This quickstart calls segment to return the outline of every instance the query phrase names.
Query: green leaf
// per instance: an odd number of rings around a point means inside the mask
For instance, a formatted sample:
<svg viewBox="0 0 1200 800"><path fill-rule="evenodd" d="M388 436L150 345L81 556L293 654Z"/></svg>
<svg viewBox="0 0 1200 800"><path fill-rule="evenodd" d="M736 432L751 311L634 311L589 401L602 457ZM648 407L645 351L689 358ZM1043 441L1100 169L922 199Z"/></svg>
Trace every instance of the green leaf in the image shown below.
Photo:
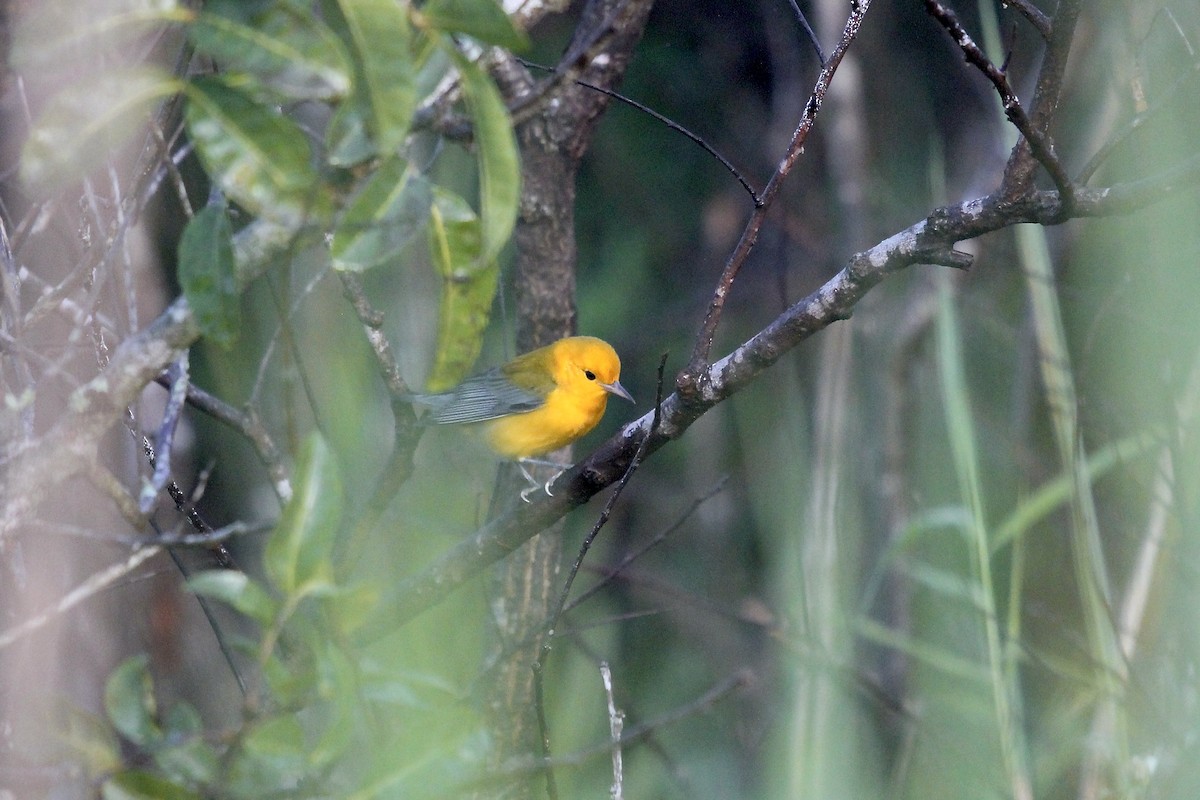
<svg viewBox="0 0 1200 800"><path fill-rule="evenodd" d="M295 471L295 491L265 549L264 564L267 574L279 591L288 596L309 593L330 583L330 555L342 513L343 490L334 455L320 435L314 432L304 441Z"/></svg>
<svg viewBox="0 0 1200 800"><path fill-rule="evenodd" d="M352 167L375 157L377 150L367 129L366 112L358 102L346 102L339 106L332 117L326 132L326 158L331 165L346 168Z"/></svg>
<svg viewBox="0 0 1200 800"><path fill-rule="evenodd" d="M950 599L963 601L976 610L981 610L986 606L981 594L979 585L966 576L922 562L914 562L905 567L904 574L916 585L923 586Z"/></svg>
<svg viewBox="0 0 1200 800"><path fill-rule="evenodd" d="M272 763L283 770L289 770L304 763L306 748L303 729L293 716L285 716L267 720L251 729L244 741L244 747L247 753L259 760Z"/></svg>
<svg viewBox="0 0 1200 800"><path fill-rule="evenodd" d="M171 706L163 720L164 735L168 738L182 738L200 734L203 730L203 721L195 707L184 701L180 701Z"/></svg>
<svg viewBox="0 0 1200 800"><path fill-rule="evenodd" d="M166 776L185 784L200 784L211 783L219 779L220 769L219 758L213 746L198 737L193 737L181 744L155 751L155 762Z"/></svg>
<svg viewBox="0 0 1200 800"><path fill-rule="evenodd" d="M380 601L380 591L374 584L365 583L354 587L340 587L338 592L330 599L329 608L332 621L343 635L349 635L366 623Z"/></svg>
<svg viewBox="0 0 1200 800"><path fill-rule="evenodd" d="M202 77L188 84L186 90L188 101L185 117L188 132L208 173L228 196L255 215L295 228L311 216L321 216L327 209L327 199L320 190L307 139L297 124L217 77Z"/></svg>
<svg viewBox="0 0 1200 800"><path fill-rule="evenodd" d="M323 0L322 7L326 21L341 38L354 64L355 78L355 100L379 152L386 154L394 153L407 136L416 101L411 33L407 16L407 4L389 0Z"/></svg>
<svg viewBox="0 0 1200 800"><path fill-rule="evenodd" d="M200 795L178 784L148 772L137 770L127 770L114 776L103 784L101 797L105 800L200 800Z"/></svg>
<svg viewBox="0 0 1200 800"><path fill-rule="evenodd" d="M291 98L329 100L347 95L352 85L349 59L338 37L316 17L285 5L272 5L249 24L233 14L203 12L189 30L189 35L196 48L218 62L226 73L248 73L277 93Z"/></svg>
<svg viewBox="0 0 1200 800"><path fill-rule="evenodd" d="M50 192L93 171L111 157L142 127L156 104L180 90L182 84L167 73L150 68L104 71L97 78L72 85L55 95L35 123L24 146L21 163L21 177L27 187L35 191Z"/></svg>
<svg viewBox="0 0 1200 800"><path fill-rule="evenodd" d="M236 267L239 285L245 286L262 275L273 264L277 264L284 259L291 259L296 247L319 241L317 233L313 228L304 232L306 236L298 236L297 231L274 220L260 218L251 221L235 233L233 243Z"/></svg>
<svg viewBox="0 0 1200 800"><path fill-rule="evenodd" d="M1023 535L1044 518L1069 502L1076 478L1074 474L1061 474L1044 484L1014 507L1008 516L996 529L991 545L993 554ZM1162 439L1150 430L1115 441L1088 455L1084 461L1087 482L1092 485L1116 467L1125 466L1130 462L1162 446Z"/></svg>
<svg viewBox="0 0 1200 800"><path fill-rule="evenodd" d="M929 644L904 632L889 628L866 617L860 617L855 628L856 634L871 642L897 651L915 660L937 669L947 675L965 679L977 684L982 688L989 685L991 676L985 667L972 660L964 658L941 644Z"/></svg>
<svg viewBox="0 0 1200 800"><path fill-rule="evenodd" d="M510 18L494 0L429 0L419 11L427 23L438 30L463 33L482 41L512 50L524 50L530 45L525 33L515 28Z"/></svg>
<svg viewBox="0 0 1200 800"><path fill-rule="evenodd" d="M196 214L185 227L180 241L178 275L183 292L193 311L202 333L221 347L229 349L238 338L241 320L240 291L237 281L232 239L233 233L225 203L209 204Z"/></svg>
<svg viewBox="0 0 1200 800"><path fill-rule="evenodd" d="M517 218L520 189L520 167L516 141L508 111L498 91L489 76L475 64L464 57L451 45L453 58L462 78L462 86L474 126L475 143L479 169L480 216L482 237L481 262L490 262L496 258L509 239Z"/></svg>
<svg viewBox="0 0 1200 800"><path fill-rule="evenodd" d="M251 580L245 573L235 570L208 570L194 575L187 582L189 589L199 595L216 599L226 603L241 613L265 627L272 623L279 611L278 604L266 591L263 587Z"/></svg>
<svg viewBox="0 0 1200 800"><path fill-rule="evenodd" d="M331 250L334 269L350 271L361 271L397 257L416 235L428 217L432 197L429 182L402 159L395 158L385 161L371 176L345 211L334 230Z"/></svg>
<svg viewBox="0 0 1200 800"><path fill-rule="evenodd" d="M229 793L236 797L259 797L277 794L282 786L295 786L305 775L307 748L302 727L293 715L284 717L268 718L252 726L241 742L240 750L232 761L227 781Z"/></svg>
<svg viewBox="0 0 1200 800"><path fill-rule="evenodd" d="M220 762L215 748L200 735L202 726L198 713L189 704L179 703L173 706L166 723L167 739L172 744L154 751L154 761L166 777L184 784L207 784L218 780L220 772Z"/></svg>
<svg viewBox="0 0 1200 800"><path fill-rule="evenodd" d="M498 283L499 269L494 261L481 261L479 257L482 247L482 226L472 209L460 196L440 187L435 187L429 227L429 246L434 265L443 279L440 303L435 363L427 380L427 389L432 392L442 391L459 383L471 368L478 356Z"/></svg>
<svg viewBox="0 0 1200 800"><path fill-rule="evenodd" d="M148 658L144 653L128 659L115 669L108 679L105 692L105 709L116 730L128 740L141 747L149 747L162 739L162 733L155 720L156 709L151 678L148 669Z"/></svg>

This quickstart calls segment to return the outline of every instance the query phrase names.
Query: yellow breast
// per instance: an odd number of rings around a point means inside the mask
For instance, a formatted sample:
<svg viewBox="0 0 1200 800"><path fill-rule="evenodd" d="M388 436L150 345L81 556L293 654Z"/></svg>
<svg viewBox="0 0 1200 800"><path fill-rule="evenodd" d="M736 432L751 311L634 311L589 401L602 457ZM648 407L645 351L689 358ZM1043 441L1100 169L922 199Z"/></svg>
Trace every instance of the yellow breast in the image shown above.
<svg viewBox="0 0 1200 800"><path fill-rule="evenodd" d="M509 458L528 458L544 454L564 446L583 436L595 427L602 417L606 408L608 393L602 390L591 392L570 392L561 386L550 392L544 405L535 410L485 422L485 435L490 446L497 452Z"/></svg>

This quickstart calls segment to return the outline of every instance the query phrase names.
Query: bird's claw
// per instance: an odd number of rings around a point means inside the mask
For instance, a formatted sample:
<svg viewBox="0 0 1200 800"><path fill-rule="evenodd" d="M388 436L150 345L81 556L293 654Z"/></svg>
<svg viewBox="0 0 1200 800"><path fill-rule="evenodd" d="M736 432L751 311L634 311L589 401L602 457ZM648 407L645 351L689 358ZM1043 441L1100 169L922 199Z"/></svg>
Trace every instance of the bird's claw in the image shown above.
<svg viewBox="0 0 1200 800"><path fill-rule="evenodd" d="M531 475L522 467L522 472L530 484L518 494L524 503L531 503L529 495L538 489L539 483L533 479ZM539 486L548 496L554 496L551 487L558 477L562 475L565 470L558 470L549 480Z"/></svg>

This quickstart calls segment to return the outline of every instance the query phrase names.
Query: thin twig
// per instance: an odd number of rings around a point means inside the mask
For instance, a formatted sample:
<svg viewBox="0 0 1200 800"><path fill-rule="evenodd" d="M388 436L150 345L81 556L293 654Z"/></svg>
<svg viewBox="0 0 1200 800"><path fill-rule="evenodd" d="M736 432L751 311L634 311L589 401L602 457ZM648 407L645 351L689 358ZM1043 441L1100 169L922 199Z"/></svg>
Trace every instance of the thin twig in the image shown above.
<svg viewBox="0 0 1200 800"><path fill-rule="evenodd" d="M190 383L188 351L184 351L180 358L169 367L166 376L169 385L167 402L164 409L162 421L155 435L154 447L159 456L153 468L150 481L144 485L140 493L138 504L140 513L144 515L151 513L158 495L170 478L170 465L175 436L187 395L187 389Z"/></svg>
<svg viewBox="0 0 1200 800"><path fill-rule="evenodd" d="M1164 6L1156 13L1156 17L1160 14L1166 16L1188 52L1189 56L1194 59L1197 54L1185 30L1172 10L1168 7Z"/></svg>
<svg viewBox="0 0 1200 800"><path fill-rule="evenodd" d="M15 643L27 635L43 627L54 619L103 590L118 580L132 572L149 559L162 552L163 548L156 544L135 549L124 561L105 568L95 573L62 597L51 606L30 616L20 624L0 633L0 650Z"/></svg>
<svg viewBox="0 0 1200 800"><path fill-rule="evenodd" d="M758 194L748 181L729 160L701 137L662 114L647 106L615 91L581 80L575 80L575 84L607 95L648 115L675 131L682 134L719 161L725 168L741 185L750 196L755 207L760 207L762 202ZM515 59L525 67L552 72L552 69L521 58Z"/></svg>
<svg viewBox="0 0 1200 800"><path fill-rule="evenodd" d="M1057 0L1049 38L1042 53L1031 99L1025 108L1031 128L1047 136L1060 104L1064 83L1064 79L1081 10L1083 0ZM1010 200L1030 192L1034 187L1034 178L1039 168L1045 169L1042 159L1034 150L1038 142L1022 136L1010 152L1006 162L998 191ZM1064 197L1064 207L1059 214L1060 218L1070 218L1068 197Z"/></svg>
<svg viewBox="0 0 1200 800"><path fill-rule="evenodd" d="M609 498L592 528L582 545L565 582L547 629L547 641L543 648L544 653L550 650L550 639L554 634L554 629L565 606L571 588L586 555L599 532L609 519L616 502L632 475L640 464L645 452L646 443L660 423L664 372L667 354L663 353L658 370L658 385L655 405L647 435L643 437L638 448L612 494Z"/></svg>
<svg viewBox="0 0 1200 800"><path fill-rule="evenodd" d="M604 569L602 578L575 597L565 608L566 612L580 605L618 577L627 568L654 548L665 542L667 538L681 527L701 505L722 491L729 480L729 474L722 476L706 491L694 499L674 523L665 528L639 548L628 554L615 566Z"/></svg>
<svg viewBox="0 0 1200 800"><path fill-rule="evenodd" d="M796 0L788 0L797 19L809 38L816 52L820 64L823 68L826 63L826 58L821 47L819 40L798 4Z"/></svg>
<svg viewBox="0 0 1200 800"><path fill-rule="evenodd" d="M802 153L832 79L851 43L857 35L871 0L860 0L854 4L836 48L823 66L786 153L761 195L761 203L751 215L736 246L725 264L696 339L691 359L676 378L676 389L685 401L698 400L709 379L709 360L717 327L728 295L739 272L754 248L770 207Z"/></svg>
<svg viewBox="0 0 1200 800"><path fill-rule="evenodd" d="M20 523L62 483L85 472L95 455L99 441L142 393L146 385L155 380L178 355L200 337L200 328L186 298L177 298L147 327L121 342L113 352L109 364L95 377L74 389L67 401L66 410L40 438L37 446L23 446L6 457L6 480L0 483L0 552ZM264 272L275 257L299 245L297 232L277 224L257 220L233 237L241 286L248 283ZM82 269L73 269L66 280L82 281Z"/></svg>
<svg viewBox="0 0 1200 800"><path fill-rule="evenodd" d="M1052 34L1052 22L1047 15L1027 0L1003 0L1003 5L1013 8L1025 18L1037 31L1043 40L1049 40Z"/></svg>
<svg viewBox="0 0 1200 800"><path fill-rule="evenodd" d="M559 767L575 767L611 753L614 747L627 748L646 739L652 739L658 731L693 716L704 713L735 691L753 683L755 675L748 669L740 669L712 687L702 695L691 702L670 711L658 717L625 729L618 741L610 741L563 756L547 759L528 756L511 760L498 769L478 778L465 782L449 794L459 796L474 789L495 785L499 781L504 781L535 774Z"/></svg>
<svg viewBox="0 0 1200 800"><path fill-rule="evenodd" d="M273 487L282 505L291 500L292 492L289 474L280 452L273 439L252 406L243 411L189 382L187 388L187 403L238 432L250 442L270 475ZM160 375L155 381L168 389L170 385L166 375Z"/></svg>
<svg viewBox="0 0 1200 800"><path fill-rule="evenodd" d="M191 151L191 142L174 155L171 150L172 144L168 142L157 120L151 124L151 133L161 155L162 174L170 179L185 217L189 220L194 216L194 210L188 196L186 186L178 167L177 156L185 155ZM157 181L153 181L148 188L152 190L157 188ZM172 142L182 129L180 125L172 139Z"/></svg>
<svg viewBox="0 0 1200 800"><path fill-rule="evenodd" d="M273 522L249 523L238 521L205 533L160 532L155 535L153 543L166 548L180 548L205 547L237 537L270 531L275 526ZM146 546L148 542L146 536L118 533L106 533L87 526L41 520L30 520L30 527L45 535L62 536L123 545L133 548Z"/></svg>
<svg viewBox="0 0 1200 800"><path fill-rule="evenodd" d="M574 83L608 47L612 40L626 29L630 20L640 14L649 0L626 0L615 4L606 17L589 32L583 42L573 42L561 58L552 75L508 104L508 111L514 127L518 127L538 114L557 97L564 86ZM412 125L413 130L429 129L448 139L457 140L470 139L474 128L466 117L451 111L449 107L457 94L457 86L452 84L437 92L414 113Z"/></svg>
<svg viewBox="0 0 1200 800"><path fill-rule="evenodd" d="M613 775L613 780L610 790L610 797L614 800L623 800L623 770L621 741L624 724L624 715L616 706L614 695L611 670L607 662L602 661L599 667L606 698L612 744L611 754Z"/></svg>
<svg viewBox="0 0 1200 800"><path fill-rule="evenodd" d="M202 534L210 534L213 530L200 513L191 500L183 491L175 480L167 480L165 487L178 512L185 517L194 530ZM215 541L209 548L219 566L225 569L238 569L231 553L222 541ZM147 436L140 436L142 450L152 470L157 472L160 457L156 452L154 445ZM136 438L140 437L131 426L128 431Z"/></svg>
<svg viewBox="0 0 1200 800"><path fill-rule="evenodd" d="M550 759L550 743L544 708L543 677L545 662L552 649L557 627L574 581L593 542L610 517L613 509L629 480L640 464L651 434L657 427L660 418L667 353L663 353L659 363L656 400L650 427L588 535L584 540L568 574L553 610L547 620L543 642L533 666L535 703L539 727L543 759ZM552 771L548 769L546 773L548 797L554 800L558 797Z"/></svg>
<svg viewBox="0 0 1200 800"><path fill-rule="evenodd" d="M1070 213L1076 192L1076 188L1055 152L1053 143L1046 133L1036 128L1025 111L1002 70L992 63L962 26L954 12L936 0L925 0L926 10L950 35L963 53L966 61L977 68L993 85L1001 100L1005 115L1027 141L1036 160L1046 169L1058 190L1062 204L1061 215L1064 220Z"/></svg>
<svg viewBox="0 0 1200 800"><path fill-rule="evenodd" d="M104 492L117 508L119 512L129 525L136 530L145 530L147 519L146 515L140 510L138 503L126 488L125 484L114 475L106 465L100 463L99 459L93 458L86 475L92 485ZM145 540L141 538L137 543L144 544Z"/></svg>
<svg viewBox="0 0 1200 800"><path fill-rule="evenodd" d="M416 419L411 400L411 391L401 375L389 341L383 329L384 315L370 304L359 274L339 270L344 295L354 309L375 358L376 364L389 395L394 424L392 451L388 463L380 473L362 514L346 540L346 558L351 563L356 560L370 531L383 513L401 486L412 475L414 454L422 429Z"/></svg>
<svg viewBox="0 0 1200 800"><path fill-rule="evenodd" d="M409 388L401 375L399 367L393 355L390 343L383 331L384 316L369 303L361 278L357 273L343 270L338 270L337 274L343 286L343 294L350 303L364 328L364 332L375 356L378 368L388 392L395 398L407 399L411 393Z"/></svg>
<svg viewBox="0 0 1200 800"><path fill-rule="evenodd" d="M618 742L609 741L574 753L545 760L526 757L514 760L489 775L481 783L492 783L497 780L532 774L551 768L582 765L595 758L610 754L615 743L625 749L664 728L696 715L706 712L734 691L749 685L754 681L753 674L747 669L741 669L730 675L693 701L657 717L626 729Z"/></svg>
<svg viewBox="0 0 1200 800"><path fill-rule="evenodd" d="M237 684L243 699L247 697L248 686L233 656L233 648L222 630L210 599L200 594L192 593L213 633L219 649ZM185 581L191 577L188 566L178 552L170 547L165 550L178 571ZM151 519L150 523L157 536L166 536ZM224 543L208 545L209 550L215 547L224 549Z"/></svg>

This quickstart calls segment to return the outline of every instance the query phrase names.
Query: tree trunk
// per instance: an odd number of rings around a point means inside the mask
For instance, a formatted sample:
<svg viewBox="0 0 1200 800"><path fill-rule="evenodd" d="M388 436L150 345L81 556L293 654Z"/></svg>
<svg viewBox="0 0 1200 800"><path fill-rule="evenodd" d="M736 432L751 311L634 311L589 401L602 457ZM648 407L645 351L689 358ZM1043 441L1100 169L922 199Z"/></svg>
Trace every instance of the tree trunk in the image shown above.
<svg viewBox="0 0 1200 800"><path fill-rule="evenodd" d="M514 281L517 315L517 350L522 353L576 332L575 286L576 246L574 227L575 179L579 162L589 143L597 120L609 103L610 96L570 81L555 90L556 102L548 103L516 129L523 166L520 217L515 231L516 257ZM533 668L544 640L546 622L560 583L561 523L546 530L517 550L494 570L489 600L497 655L485 702L492 736L494 765L542 753ZM646 21L652 2L641 0L622 4L613 0L597 0L587 5L568 54L587 54L594 42L603 42L603 58L580 64L580 55L564 59L563 68L582 67L579 81L610 89L620 81ZM515 496L524 482L515 469L505 469L498 482L493 508L502 508ZM498 787L491 797L529 798L539 794L540 779ZM509 81L509 96L530 85L527 81ZM568 449L552 455L552 460L570 461Z"/></svg>

